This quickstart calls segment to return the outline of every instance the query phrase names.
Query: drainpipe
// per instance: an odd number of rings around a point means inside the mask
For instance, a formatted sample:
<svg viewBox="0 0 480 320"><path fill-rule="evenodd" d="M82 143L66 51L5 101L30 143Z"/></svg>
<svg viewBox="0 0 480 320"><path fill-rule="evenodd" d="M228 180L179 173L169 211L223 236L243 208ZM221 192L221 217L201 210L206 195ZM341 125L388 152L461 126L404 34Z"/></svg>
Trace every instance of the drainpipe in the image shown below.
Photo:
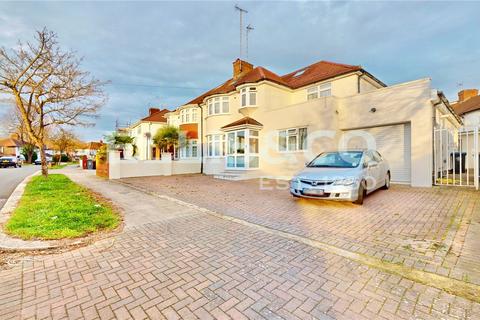
<svg viewBox="0 0 480 320"><path fill-rule="evenodd" d="M200 111L200 119L201 119L200 123L201 129L200 143L201 149L200 147L201 155L201 169L200 167L201 172L199 173L203 174L204 170L204 153L203 136L204 136L203 129L203 108L199 103Z"/></svg>

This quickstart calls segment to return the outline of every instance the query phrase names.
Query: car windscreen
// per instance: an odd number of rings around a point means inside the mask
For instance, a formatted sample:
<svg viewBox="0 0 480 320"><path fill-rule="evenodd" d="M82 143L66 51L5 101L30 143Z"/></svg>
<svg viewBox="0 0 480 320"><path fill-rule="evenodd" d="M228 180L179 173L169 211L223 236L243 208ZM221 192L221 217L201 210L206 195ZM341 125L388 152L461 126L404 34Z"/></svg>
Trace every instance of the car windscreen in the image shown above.
<svg viewBox="0 0 480 320"><path fill-rule="evenodd" d="M344 152L329 152L323 153L318 156L307 165L307 167L323 167L346 168L353 168L357 167L360 163L363 153L362 151L346 151Z"/></svg>
<svg viewBox="0 0 480 320"><path fill-rule="evenodd" d="M15 159L11 157L0 157L0 160L7 160L12 161Z"/></svg>

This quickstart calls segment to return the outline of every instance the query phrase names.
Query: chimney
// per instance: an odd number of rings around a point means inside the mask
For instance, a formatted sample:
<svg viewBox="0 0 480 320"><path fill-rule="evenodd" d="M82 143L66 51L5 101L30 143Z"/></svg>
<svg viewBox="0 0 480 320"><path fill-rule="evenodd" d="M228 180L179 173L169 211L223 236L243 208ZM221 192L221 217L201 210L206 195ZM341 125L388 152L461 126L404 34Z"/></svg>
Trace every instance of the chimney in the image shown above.
<svg viewBox="0 0 480 320"><path fill-rule="evenodd" d="M250 71L253 70L253 65L249 63L238 58L237 60L233 62L233 79L235 80L239 78Z"/></svg>
<svg viewBox="0 0 480 320"><path fill-rule="evenodd" d="M156 108L149 108L149 116L150 116L155 113L160 111L160 109Z"/></svg>
<svg viewBox="0 0 480 320"><path fill-rule="evenodd" d="M476 96L478 96L479 90L477 89L465 89L458 92L458 94L459 102L462 102Z"/></svg>

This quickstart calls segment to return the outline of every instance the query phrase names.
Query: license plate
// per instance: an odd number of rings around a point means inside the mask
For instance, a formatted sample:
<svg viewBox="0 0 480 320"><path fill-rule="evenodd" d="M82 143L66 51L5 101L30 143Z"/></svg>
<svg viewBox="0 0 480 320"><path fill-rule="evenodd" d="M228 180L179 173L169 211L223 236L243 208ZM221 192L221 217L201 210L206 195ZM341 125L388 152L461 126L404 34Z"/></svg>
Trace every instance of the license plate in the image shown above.
<svg viewBox="0 0 480 320"><path fill-rule="evenodd" d="M303 193L307 195L319 196L323 196L324 194L324 190L322 189L311 189L305 188L304 190L303 188Z"/></svg>
<svg viewBox="0 0 480 320"><path fill-rule="evenodd" d="M7 160L2 161L5 163L6 163L10 162Z"/></svg>

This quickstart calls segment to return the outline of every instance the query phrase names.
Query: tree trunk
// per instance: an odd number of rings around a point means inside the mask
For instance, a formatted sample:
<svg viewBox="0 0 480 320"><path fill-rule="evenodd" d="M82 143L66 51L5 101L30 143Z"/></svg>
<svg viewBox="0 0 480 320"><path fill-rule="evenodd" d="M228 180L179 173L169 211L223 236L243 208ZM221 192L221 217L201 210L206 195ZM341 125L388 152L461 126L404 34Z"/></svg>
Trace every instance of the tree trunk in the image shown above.
<svg viewBox="0 0 480 320"><path fill-rule="evenodd" d="M33 155L33 151L29 151L28 153L27 151L27 162L31 164L32 163Z"/></svg>
<svg viewBox="0 0 480 320"><path fill-rule="evenodd" d="M45 150L45 146L43 145L42 144L40 148L41 164L41 168L42 174L46 179L48 176L48 167Z"/></svg>

